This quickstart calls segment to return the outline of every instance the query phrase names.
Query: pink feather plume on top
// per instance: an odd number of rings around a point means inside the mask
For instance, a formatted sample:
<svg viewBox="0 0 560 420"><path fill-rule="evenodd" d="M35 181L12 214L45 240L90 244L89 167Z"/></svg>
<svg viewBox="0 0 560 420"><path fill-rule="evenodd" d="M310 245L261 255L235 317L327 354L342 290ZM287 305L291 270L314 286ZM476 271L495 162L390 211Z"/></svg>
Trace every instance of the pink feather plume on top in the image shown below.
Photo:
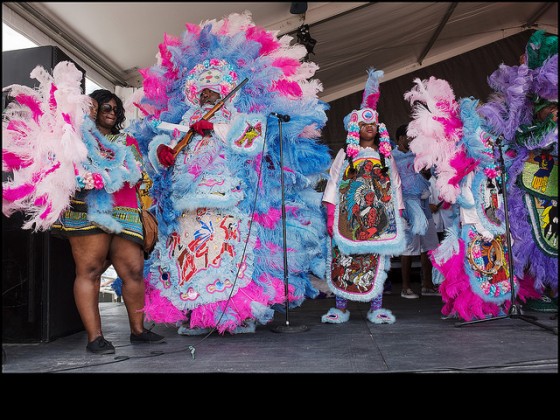
<svg viewBox="0 0 560 420"><path fill-rule="evenodd" d="M297 82L284 79L277 81L273 83L273 89L279 92L284 96L293 97L297 98L302 97L303 92L300 85Z"/></svg>
<svg viewBox="0 0 560 420"><path fill-rule="evenodd" d="M368 96L366 99L366 107L376 110L377 108L377 104L380 97L380 93L378 92Z"/></svg>
<svg viewBox="0 0 560 420"><path fill-rule="evenodd" d="M177 38L166 33L164 33L164 41L158 46L161 58L161 64L168 69L167 73L175 75L178 71L171 60L172 56L171 52L168 49L169 46L177 46L181 45L181 41Z"/></svg>
<svg viewBox="0 0 560 420"><path fill-rule="evenodd" d="M294 58L288 57L279 57L272 62L272 66L277 67L282 69L284 76L288 77L294 75L300 66L300 62Z"/></svg>
<svg viewBox="0 0 560 420"><path fill-rule="evenodd" d="M52 84L50 93L49 104L51 108L55 108L57 104L56 100L55 95L56 90L58 89L55 84Z"/></svg>
<svg viewBox="0 0 560 420"><path fill-rule="evenodd" d="M190 23L186 23L185 27L186 27L187 32L197 35L199 35L201 31L201 27L198 25Z"/></svg>
<svg viewBox="0 0 560 420"><path fill-rule="evenodd" d="M268 31L263 28L257 27L255 26L248 29L246 33L247 38L255 41L261 44L260 55L267 55L277 50L281 45L275 37Z"/></svg>
<svg viewBox="0 0 560 420"><path fill-rule="evenodd" d="M39 122L39 118L44 114L41 108L41 104L39 100L32 96L24 94L20 94L15 97L16 101L23 106L27 106L32 113L33 118L35 122Z"/></svg>
<svg viewBox="0 0 560 420"><path fill-rule="evenodd" d="M368 76L362 98L361 109L366 108L370 108L376 111L378 101L380 96L379 87L379 80L385 73L381 70L375 70L372 66L367 70Z"/></svg>

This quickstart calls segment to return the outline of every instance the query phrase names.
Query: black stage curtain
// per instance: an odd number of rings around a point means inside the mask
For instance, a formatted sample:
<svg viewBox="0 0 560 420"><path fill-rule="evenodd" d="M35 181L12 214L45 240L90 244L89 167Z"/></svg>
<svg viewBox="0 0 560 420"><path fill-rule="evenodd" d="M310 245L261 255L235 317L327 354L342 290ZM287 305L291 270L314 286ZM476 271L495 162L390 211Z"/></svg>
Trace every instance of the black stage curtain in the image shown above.
<svg viewBox="0 0 560 420"><path fill-rule="evenodd" d="M525 47L534 30L528 30L463 54L404 75L386 82L381 79L380 88L380 97L377 109L380 116L380 121L386 124L390 137L394 140L395 132L399 125L409 122L411 109L409 103L404 100L404 94L414 87L414 78L427 79L432 76L449 82L455 94L456 99L471 96L483 102L487 100L492 91L488 84L487 79L502 63L508 65L518 65L520 56L525 52ZM331 102L330 109L326 111L328 119L322 133L322 139L330 148L332 157L345 145L346 132L343 122L344 117L361 105L363 90ZM364 63L364 73L371 64L377 69L382 69L381 63Z"/></svg>

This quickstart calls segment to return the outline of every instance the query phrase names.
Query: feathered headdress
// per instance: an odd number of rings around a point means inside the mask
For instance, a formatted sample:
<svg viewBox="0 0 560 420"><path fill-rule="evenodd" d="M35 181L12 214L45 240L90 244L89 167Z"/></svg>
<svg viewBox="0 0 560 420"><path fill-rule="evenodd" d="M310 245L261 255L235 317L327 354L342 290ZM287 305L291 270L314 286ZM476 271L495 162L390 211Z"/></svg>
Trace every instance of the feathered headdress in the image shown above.
<svg viewBox="0 0 560 420"><path fill-rule="evenodd" d="M189 71L185 84L185 92L186 98L191 104L198 105L200 93L205 87L218 93L222 98L229 94L239 82L237 74L231 65L224 60L213 59L205 59L203 62L196 65L193 69Z"/></svg>
<svg viewBox="0 0 560 420"><path fill-rule="evenodd" d="M380 141L379 150L387 158L391 153L391 146L388 132L384 123L379 124L379 117L376 108L380 96L379 87L379 80L385 73L381 70L376 71L373 67L368 69L368 78L366 82L361 105L360 110L353 110L345 119L345 125L347 128L347 145L346 153L353 158L358 154L360 137L359 132L359 122L363 122L367 124L374 124L378 125L378 131L380 135Z"/></svg>
<svg viewBox="0 0 560 420"><path fill-rule="evenodd" d="M291 43L291 37L285 35L279 38L276 33L254 25L250 11L234 13L220 20L208 20L197 25L188 23L181 39L167 34L159 47L158 64L139 70L144 79L143 86L134 103L143 115L169 122L178 123L186 112L198 103L198 95L203 87L217 88L223 97L247 77L248 81L233 98L236 111L243 113L266 113L272 111L290 115L300 113L302 98L314 96L323 89L320 81L311 78L319 67L314 63L300 61L307 51L303 45Z"/></svg>

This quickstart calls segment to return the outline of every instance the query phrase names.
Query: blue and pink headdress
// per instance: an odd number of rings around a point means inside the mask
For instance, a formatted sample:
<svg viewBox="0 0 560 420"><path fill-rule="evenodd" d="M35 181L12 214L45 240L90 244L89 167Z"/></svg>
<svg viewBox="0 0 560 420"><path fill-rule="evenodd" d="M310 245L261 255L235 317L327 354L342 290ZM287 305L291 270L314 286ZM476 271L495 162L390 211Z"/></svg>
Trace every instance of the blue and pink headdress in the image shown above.
<svg viewBox="0 0 560 420"><path fill-rule="evenodd" d="M219 93L222 98L229 94L236 86L239 82L238 75L232 65L222 59L211 58L213 59L207 59L195 66L189 72L186 78L184 91L186 99L192 105L198 105L201 91L206 88Z"/></svg>
<svg viewBox="0 0 560 420"><path fill-rule="evenodd" d="M379 123L379 116L377 110L377 104L380 96L379 87L379 79L384 75L383 71L370 68L368 71L368 79L364 90L362 103L359 110L353 110L345 119L345 124L348 132L346 141L347 145L346 154L352 158L356 157L359 151L359 143L360 139L359 130L359 123L374 124L378 126L378 130L380 137L379 151L386 157L391 156L391 147L389 134L384 123Z"/></svg>

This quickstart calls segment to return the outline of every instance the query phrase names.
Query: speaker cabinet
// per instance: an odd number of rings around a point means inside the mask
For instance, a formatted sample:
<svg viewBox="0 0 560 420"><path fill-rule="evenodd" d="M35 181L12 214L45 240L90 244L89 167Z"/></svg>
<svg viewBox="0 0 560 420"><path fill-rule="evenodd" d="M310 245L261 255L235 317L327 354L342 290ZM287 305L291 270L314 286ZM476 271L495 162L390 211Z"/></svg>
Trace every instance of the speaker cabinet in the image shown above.
<svg viewBox="0 0 560 420"><path fill-rule="evenodd" d="M68 241L54 237L48 232L35 233L21 229L24 219L23 213L15 213L8 218L2 214L2 342L46 342L84 330L74 301L73 292L73 284L75 276L75 266ZM39 64L52 74L52 70L60 61L71 61L83 74L81 92L85 92L85 71L56 46L43 46L32 48L3 52L2 84L3 88L13 84L37 87L39 82L28 75ZM2 110L6 107L10 98L3 94L2 101ZM2 172L2 181L7 180L11 174Z"/></svg>
<svg viewBox="0 0 560 420"><path fill-rule="evenodd" d="M6 87L12 84L17 84L32 87L37 87L40 83L35 79L31 79L30 74L35 67L40 65L52 74L52 70L59 62L66 61L72 62L83 75L81 83L82 92L85 92L85 70L80 66L58 47L54 46L42 46L31 48L2 52L2 87Z"/></svg>

